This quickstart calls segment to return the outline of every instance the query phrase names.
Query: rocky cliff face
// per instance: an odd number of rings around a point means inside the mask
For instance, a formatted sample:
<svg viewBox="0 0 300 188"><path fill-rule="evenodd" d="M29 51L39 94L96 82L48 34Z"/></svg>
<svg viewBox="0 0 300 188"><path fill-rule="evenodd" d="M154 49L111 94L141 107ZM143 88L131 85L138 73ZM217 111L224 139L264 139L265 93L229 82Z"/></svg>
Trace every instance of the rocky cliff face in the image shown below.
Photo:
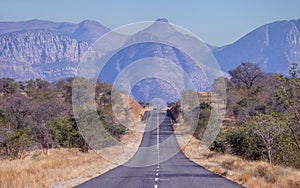
<svg viewBox="0 0 300 188"><path fill-rule="evenodd" d="M52 31L44 30L33 30L29 31L25 31L17 32L6 34L0 36L0 56L1 60L13 61L20 62L26 62L35 66L42 64L46 64L58 62L66 62L75 63L79 62L82 54L87 50L88 46L87 42L79 42L76 40L71 38Z"/></svg>
<svg viewBox="0 0 300 188"><path fill-rule="evenodd" d="M10 77L19 80L26 80L30 79L41 78L46 80L53 81L68 77L74 76L78 64L81 58L84 53L92 43L104 34L109 31L109 29L94 21L86 20L78 24L68 23L58 23L49 21L37 20L29 20L31 21L17 22L0 22L0 62L1 66L0 71L0 77Z"/></svg>
<svg viewBox="0 0 300 188"><path fill-rule="evenodd" d="M56 32L47 30L30 30L28 31L21 31L4 34L0 36L0 60L1 64L6 66L1 66L2 72L1 77L11 77L19 79L26 79L26 77L33 78L40 77L47 80L57 80L67 76L74 75L76 72L76 67L83 53L88 49L88 42L79 42L74 39Z"/></svg>
<svg viewBox="0 0 300 188"><path fill-rule="evenodd" d="M95 21L87 20L83 21L78 24L64 22L60 23L50 21L40 20L28 20L30 21L12 22L0 22L0 35L8 33L18 32L22 31L39 30L46 30L56 32L61 34L65 36L68 36L81 42L88 42L90 45L97 39L105 33L111 30Z"/></svg>

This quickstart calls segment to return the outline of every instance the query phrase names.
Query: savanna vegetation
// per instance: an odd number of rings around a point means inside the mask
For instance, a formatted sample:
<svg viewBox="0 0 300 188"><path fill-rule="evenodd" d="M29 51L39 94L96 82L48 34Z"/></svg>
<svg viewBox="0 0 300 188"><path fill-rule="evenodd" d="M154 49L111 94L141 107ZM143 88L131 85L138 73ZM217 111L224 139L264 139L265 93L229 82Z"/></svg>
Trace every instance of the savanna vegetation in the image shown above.
<svg viewBox="0 0 300 188"><path fill-rule="evenodd" d="M80 151L87 152L89 148L87 144L79 132L72 110L72 86L73 78L67 79L52 83L39 79L21 82L8 78L2 78L0 81L0 158L23 158L28 151L38 149L42 149L46 154L49 148L80 148ZM101 121L108 133L118 139L125 133L125 127L121 125L113 115L111 106L111 85L104 83L97 83L95 91L98 117Z"/></svg>
<svg viewBox="0 0 300 188"><path fill-rule="evenodd" d="M225 81L226 86L227 102L225 119L224 124L217 138L209 149L225 154L230 154L239 156L246 160L262 160L272 164L288 166L296 168L300 168L300 94L300 79L297 64L292 64L289 76L272 73L264 73L257 64L249 63L243 63L235 69L229 71L230 77L216 80L213 87L216 94L224 91L219 86L221 81ZM193 133L195 137L201 140L201 135L206 127L210 116L211 107L210 102L200 97L200 106L195 109L199 114L199 119L197 127L194 127L195 132ZM172 104L171 110L176 118L180 118L180 102Z"/></svg>
<svg viewBox="0 0 300 188"><path fill-rule="evenodd" d="M217 173L229 175L235 169L239 171L232 180L249 185L253 181L261 182L254 178L264 178L267 186L271 183L278 185L285 185L297 187L299 183L289 176L294 173L293 168L300 168L300 75L296 63L291 66L289 76L263 72L257 64L249 63L243 63L229 72L230 77L217 79L213 86L214 94L227 94L225 119L217 138L209 148L214 153L204 157L201 161L210 160L207 164L200 164ZM21 82L8 78L1 78L0 83L0 159L12 159L23 158L31 163L33 158L48 156L36 151L28 160L27 152L43 150L46 155L50 148L74 148L71 153L77 153L77 148L83 152L88 152L89 148L79 131L72 110L72 94L73 78L67 79L52 83L40 79ZM109 134L119 140L125 132L125 128L114 115L111 103L112 85L97 82L95 90L95 97L97 112L97 117ZM197 94L199 99L199 106L193 106L192 114L183 114L180 102L170 103L170 111L174 122L179 122L182 117L193 117L196 113L199 121L191 127L194 138L201 141L202 135L206 128L214 107L211 105L212 93L206 92ZM124 115L123 120L127 118L131 107L123 108L115 107L117 113ZM194 156L189 152L200 146L194 142L195 148L192 144L182 149L187 155ZM94 118L94 114L87 111L85 117L87 122L90 118ZM221 167L209 163L217 161L223 159ZM277 165L292 167L285 172L282 167L272 166ZM52 149L52 151L64 153L66 150ZM226 92L221 86L225 80ZM6 175L13 168L9 167L5 172ZM118 103L123 104L121 94ZM19 177L15 169L13 177ZM195 155L199 159L199 150ZM34 177L31 182L40 178ZM143 107L150 106L146 102ZM61 181L54 176L55 181ZM53 153L49 152L50 159ZM54 162L51 162L51 170ZM230 169L225 171L223 167ZM85 89L83 84L81 89ZM19 160L14 160L17 164ZM223 108L224 104L219 107Z"/></svg>

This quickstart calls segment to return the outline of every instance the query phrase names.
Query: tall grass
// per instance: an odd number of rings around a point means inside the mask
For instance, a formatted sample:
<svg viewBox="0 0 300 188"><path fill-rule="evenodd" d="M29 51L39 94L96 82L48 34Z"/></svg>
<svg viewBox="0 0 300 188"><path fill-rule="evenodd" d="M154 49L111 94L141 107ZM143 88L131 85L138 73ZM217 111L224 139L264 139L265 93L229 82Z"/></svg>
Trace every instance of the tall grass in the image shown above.
<svg viewBox="0 0 300 188"><path fill-rule="evenodd" d="M300 170L282 166L272 165L264 161L250 161L244 160L236 156L228 155L229 154L223 155L224 154L208 151L202 154L200 149L200 143L196 138L192 137L188 144L184 145L182 143L184 142L179 143L185 155L193 161L202 166L213 172L221 175L238 183L250 188L300 188ZM185 138L191 138L186 135Z"/></svg>
<svg viewBox="0 0 300 188"><path fill-rule="evenodd" d="M88 175L89 170L94 169L98 169L99 173L114 167L114 166L107 161L97 155L93 152L85 153L78 152L78 149L51 149L48 155L44 155L41 151L33 151L30 155L23 159L15 160L0 160L0 187L6 188L21 187L50 187L56 183L80 176L84 174Z"/></svg>

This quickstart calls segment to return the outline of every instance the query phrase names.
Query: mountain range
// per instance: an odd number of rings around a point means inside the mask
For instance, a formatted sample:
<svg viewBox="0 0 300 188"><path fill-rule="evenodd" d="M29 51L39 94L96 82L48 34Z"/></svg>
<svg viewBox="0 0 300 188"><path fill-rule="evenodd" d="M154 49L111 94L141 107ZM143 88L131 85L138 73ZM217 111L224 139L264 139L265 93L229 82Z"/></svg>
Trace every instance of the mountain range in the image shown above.
<svg viewBox="0 0 300 188"><path fill-rule="evenodd" d="M97 39L110 31L110 29L95 21L86 20L77 24L65 22L61 23L39 20L29 20L31 21L13 22L0 22L0 77L9 77L19 80L26 80L40 78L50 81L54 81L73 76L76 74L78 64L82 59L83 55L87 50ZM300 19L287 21L286 20L270 23L262 26L252 31L233 43L225 46L215 47L207 44L218 62L222 70L226 72L236 67L242 62L251 62L259 64L263 71L287 74L291 63L296 63L300 64ZM112 82L120 72L120 67L125 67L134 61L140 58L151 57L156 57L163 58L181 66L189 75L197 80L203 80L199 83L197 82L197 90L204 90L208 87L206 79L201 77L203 70L193 66L193 62L187 55L180 52L176 49L162 44L156 44L149 43L142 45L129 47L117 54L108 66L104 70L107 76L100 76L101 81ZM155 32L164 32L164 37L169 38L176 37L183 40L184 34L174 30L170 24L165 28L156 27L154 24L131 37L122 34L114 33L114 39L125 45L135 38L147 35L155 36ZM134 87L137 93L141 92L141 87L147 87L149 91L154 87L158 86L157 81L149 79ZM101 53L105 54L114 49L112 41L105 41L106 47ZM173 89L164 82L160 82L161 88L165 88L168 94ZM163 22L168 23L168 19L159 19L155 22ZM154 98L156 94L152 96L146 96L149 98ZM193 42L194 38L188 38Z"/></svg>

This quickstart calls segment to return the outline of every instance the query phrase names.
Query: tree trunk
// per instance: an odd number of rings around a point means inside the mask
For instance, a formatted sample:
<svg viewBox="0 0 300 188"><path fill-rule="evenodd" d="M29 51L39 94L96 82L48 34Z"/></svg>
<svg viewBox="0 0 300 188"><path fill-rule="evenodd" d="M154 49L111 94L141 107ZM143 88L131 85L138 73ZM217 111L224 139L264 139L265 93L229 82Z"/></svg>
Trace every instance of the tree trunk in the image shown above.
<svg viewBox="0 0 300 188"><path fill-rule="evenodd" d="M268 154L268 160L271 165L272 163L272 154L271 149L273 149L269 146L268 148L267 146Z"/></svg>
<svg viewBox="0 0 300 188"><path fill-rule="evenodd" d="M289 128L292 134L294 140L296 144L296 145L300 151L300 144L296 134L294 130L291 126L292 125L288 125Z"/></svg>

